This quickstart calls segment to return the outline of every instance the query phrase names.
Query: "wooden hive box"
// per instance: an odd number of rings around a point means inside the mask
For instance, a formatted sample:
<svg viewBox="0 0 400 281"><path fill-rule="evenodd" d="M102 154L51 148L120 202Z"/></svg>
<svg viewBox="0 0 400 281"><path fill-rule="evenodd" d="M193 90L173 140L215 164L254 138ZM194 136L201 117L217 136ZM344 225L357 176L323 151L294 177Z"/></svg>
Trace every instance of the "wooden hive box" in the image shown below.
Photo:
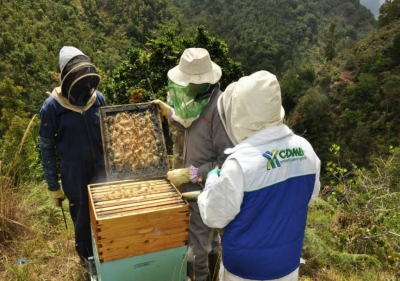
<svg viewBox="0 0 400 281"><path fill-rule="evenodd" d="M157 105L149 103L104 107L100 108L100 116L107 177L107 182L88 185L89 197L89 205L92 231L100 262L106 262L179 247L186 245L188 238L189 212L189 205L181 196L180 192L166 178L168 167L167 154Z"/></svg>

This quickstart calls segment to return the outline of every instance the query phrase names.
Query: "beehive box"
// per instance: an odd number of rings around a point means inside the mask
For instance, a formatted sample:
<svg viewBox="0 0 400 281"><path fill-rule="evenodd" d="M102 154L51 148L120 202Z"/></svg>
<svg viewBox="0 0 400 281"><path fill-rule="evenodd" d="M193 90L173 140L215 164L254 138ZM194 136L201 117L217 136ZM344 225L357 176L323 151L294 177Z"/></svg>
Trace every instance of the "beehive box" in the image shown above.
<svg viewBox="0 0 400 281"><path fill-rule="evenodd" d="M189 205L181 196L180 192L166 179L168 164L166 151L158 109L155 105L148 103L108 107L100 108L101 125L107 175L107 182L88 185L92 233L99 261L106 262L180 247L187 244L189 217Z"/></svg>

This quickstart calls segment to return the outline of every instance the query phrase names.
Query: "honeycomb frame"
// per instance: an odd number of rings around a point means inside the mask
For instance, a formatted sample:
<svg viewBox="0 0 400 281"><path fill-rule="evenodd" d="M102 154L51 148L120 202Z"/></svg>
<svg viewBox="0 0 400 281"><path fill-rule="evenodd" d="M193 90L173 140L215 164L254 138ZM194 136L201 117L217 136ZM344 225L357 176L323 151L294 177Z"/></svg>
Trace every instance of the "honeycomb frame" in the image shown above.
<svg viewBox="0 0 400 281"><path fill-rule="evenodd" d="M158 106L150 102L133 104L100 107L99 109L102 139L107 180L135 179L139 179L165 176L169 169L167 152L163 132Z"/></svg>

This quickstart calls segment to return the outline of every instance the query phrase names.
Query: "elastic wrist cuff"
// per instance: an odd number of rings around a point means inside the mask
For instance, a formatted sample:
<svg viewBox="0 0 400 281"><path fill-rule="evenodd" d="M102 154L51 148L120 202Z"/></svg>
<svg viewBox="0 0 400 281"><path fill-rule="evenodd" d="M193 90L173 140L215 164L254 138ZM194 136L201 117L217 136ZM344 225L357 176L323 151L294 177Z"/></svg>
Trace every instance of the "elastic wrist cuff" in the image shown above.
<svg viewBox="0 0 400 281"><path fill-rule="evenodd" d="M191 165L189 168L189 173L191 182L193 183L197 183L198 181L198 168L195 167Z"/></svg>
<svg viewBox="0 0 400 281"><path fill-rule="evenodd" d="M167 118L169 119L167 120L174 121L172 117L174 114L174 110L171 106L169 114Z"/></svg>

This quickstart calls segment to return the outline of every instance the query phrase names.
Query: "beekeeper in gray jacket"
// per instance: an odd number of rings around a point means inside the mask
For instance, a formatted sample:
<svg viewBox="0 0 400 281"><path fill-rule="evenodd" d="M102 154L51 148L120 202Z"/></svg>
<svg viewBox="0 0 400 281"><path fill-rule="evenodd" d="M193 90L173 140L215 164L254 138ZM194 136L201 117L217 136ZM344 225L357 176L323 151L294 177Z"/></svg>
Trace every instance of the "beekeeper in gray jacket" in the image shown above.
<svg viewBox="0 0 400 281"><path fill-rule="evenodd" d="M174 185L179 187L181 192L201 191L208 172L217 167L221 167L226 158L224 150L232 145L221 122L217 107L217 101L221 93L219 82L222 74L221 68L212 61L207 50L202 48L190 48L185 50L181 57L179 64L168 72L168 82L169 94L174 104L173 108L158 99L154 101L159 107L163 116L168 117L176 127L185 131L185 139L183 168L169 171L167 177ZM197 201L189 201L190 209L189 235L187 260L188 276L193 280L216 280L220 243L220 238L216 229L211 229L203 223L199 211Z"/></svg>

